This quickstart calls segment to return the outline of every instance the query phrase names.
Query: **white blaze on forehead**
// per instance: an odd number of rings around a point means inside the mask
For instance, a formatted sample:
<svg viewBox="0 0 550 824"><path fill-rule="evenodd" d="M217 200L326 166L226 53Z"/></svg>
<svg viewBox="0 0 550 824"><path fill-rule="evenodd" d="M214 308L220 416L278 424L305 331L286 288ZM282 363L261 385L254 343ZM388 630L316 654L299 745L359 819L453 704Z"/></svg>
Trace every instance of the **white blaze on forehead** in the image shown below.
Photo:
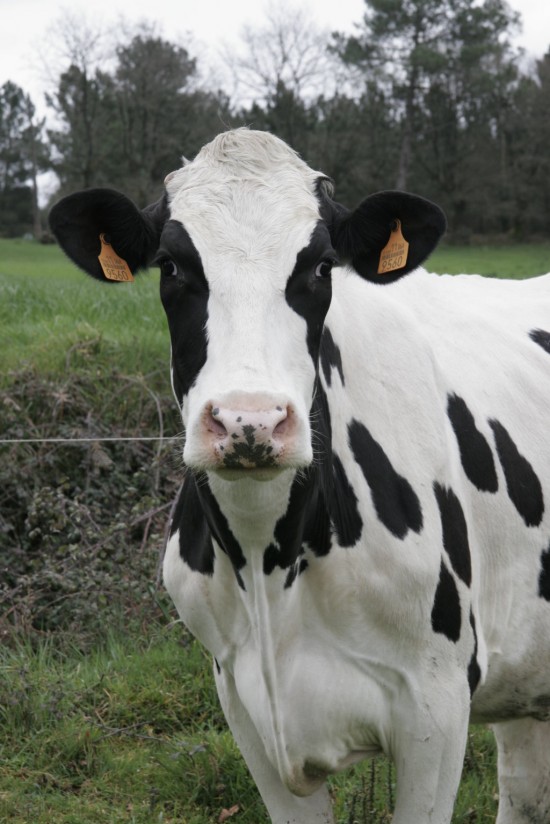
<svg viewBox="0 0 550 824"><path fill-rule="evenodd" d="M195 159L173 174L167 184L171 217L183 223L201 255L207 278L214 274L212 266L218 267L222 256L228 266L252 265L256 268L265 265L270 270L284 270L287 278L292 270L297 252L306 245L319 216L315 185L320 173L313 171L281 140L268 133L239 129L220 135L202 149Z"/></svg>
<svg viewBox="0 0 550 824"><path fill-rule="evenodd" d="M303 464L312 459L308 415L311 404L315 371L306 343L307 331L305 320L290 307L285 298L285 288L295 266L298 253L308 244L320 216L315 186L320 174L310 169L286 144L268 133L237 130L221 135L203 149L195 160L176 172L167 185L171 217L184 225L201 258L209 289L207 326L208 358L184 403L182 413L187 432L185 460L192 465L200 465L201 446L200 429L204 409L213 401L229 403L236 393L246 393L249 399L256 397L284 398L295 412L300 443L296 453Z"/></svg>

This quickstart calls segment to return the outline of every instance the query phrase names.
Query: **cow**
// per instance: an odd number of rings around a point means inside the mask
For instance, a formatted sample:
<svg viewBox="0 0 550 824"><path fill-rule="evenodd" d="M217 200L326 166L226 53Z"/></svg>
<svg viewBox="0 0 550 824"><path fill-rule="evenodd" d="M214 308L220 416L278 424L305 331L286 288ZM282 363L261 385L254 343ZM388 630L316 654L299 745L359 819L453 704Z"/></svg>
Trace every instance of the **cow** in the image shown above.
<svg viewBox="0 0 550 824"><path fill-rule="evenodd" d="M104 245L128 274L151 265L160 267L160 294L171 336L171 381L183 421L185 478L174 510L164 563L164 582L184 623L210 652L221 706L274 824L320 824L334 821L325 778L381 751L395 762L397 786L393 824L449 824L461 773L469 721L493 724L497 742L500 795L498 824L549 824L550 812L550 274L522 282L431 274L420 267L446 230L444 213L429 200L401 191L375 192L350 211L335 200L331 179L312 169L279 138L264 132L238 128L221 134L166 179L161 200L142 210L122 194L109 189L93 189L66 196L51 210L50 225L62 248L77 265L100 281L113 276L97 259Z"/></svg>

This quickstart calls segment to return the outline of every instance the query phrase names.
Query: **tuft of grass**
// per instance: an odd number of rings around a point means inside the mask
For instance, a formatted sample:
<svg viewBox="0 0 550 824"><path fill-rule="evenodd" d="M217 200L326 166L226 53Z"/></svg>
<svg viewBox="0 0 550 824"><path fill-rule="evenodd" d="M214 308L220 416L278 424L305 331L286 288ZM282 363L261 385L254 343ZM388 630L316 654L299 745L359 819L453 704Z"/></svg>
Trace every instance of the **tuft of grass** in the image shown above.
<svg viewBox="0 0 550 824"><path fill-rule="evenodd" d="M62 649L48 639L37 645L21 643L0 649L0 821L16 824L74 824L130 822L137 824L215 824L222 810L239 805L234 821L240 824L268 824L267 814L246 767L225 724L216 695L209 656L177 623L164 628L154 625L144 637L107 634L102 643L86 656L70 645ZM395 771L386 758L365 763L329 780L338 824L389 824L395 795ZM493 821L496 811L495 747L488 730L472 730L453 824L469 824Z"/></svg>
<svg viewBox="0 0 550 824"><path fill-rule="evenodd" d="M0 240L0 344L3 354L4 376L12 369L32 368L42 372L58 374L93 367L99 370L117 365L125 373L141 374L158 369L161 362L165 367L167 385L169 344L166 322L158 295L158 274L153 270L138 275L133 283L108 284L97 281L76 269L56 246L44 246L30 242Z"/></svg>
<svg viewBox="0 0 550 824"><path fill-rule="evenodd" d="M155 626L147 639L106 637L105 643L86 656L71 647L61 651L48 641L34 647L21 643L0 652L0 822L51 824L73 822L199 822L216 820L222 809L238 803L246 813L239 819L250 824L264 820L259 799L221 715L208 658L198 644L175 626L161 631Z"/></svg>

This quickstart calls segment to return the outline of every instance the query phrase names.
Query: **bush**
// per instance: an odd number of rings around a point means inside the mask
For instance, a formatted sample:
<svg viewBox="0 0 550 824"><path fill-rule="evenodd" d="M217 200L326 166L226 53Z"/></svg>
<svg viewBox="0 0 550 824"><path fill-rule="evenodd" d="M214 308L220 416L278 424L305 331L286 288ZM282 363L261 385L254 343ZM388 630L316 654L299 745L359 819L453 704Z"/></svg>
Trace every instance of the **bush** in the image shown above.
<svg viewBox="0 0 550 824"><path fill-rule="evenodd" d="M32 372L23 372L14 376L0 406L0 430L5 438L87 438L132 436L138 440L62 444L46 442L3 445L3 457L0 463L0 632L6 637L16 632L32 633L65 632L78 644L85 644L108 623L135 618L143 621L167 608L154 587L171 507L183 476L175 442L142 441L138 438L162 433L166 416L175 416L173 399L150 390L145 380L112 373L107 375L77 374L62 380L40 377ZM174 420L173 432L181 427Z"/></svg>

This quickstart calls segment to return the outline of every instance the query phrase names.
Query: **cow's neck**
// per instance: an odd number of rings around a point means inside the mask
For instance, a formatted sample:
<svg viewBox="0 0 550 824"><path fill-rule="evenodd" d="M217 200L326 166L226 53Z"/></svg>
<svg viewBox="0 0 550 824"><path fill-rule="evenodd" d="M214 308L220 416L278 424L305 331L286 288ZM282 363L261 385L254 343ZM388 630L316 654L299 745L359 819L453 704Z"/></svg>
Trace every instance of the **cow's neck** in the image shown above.
<svg viewBox="0 0 550 824"><path fill-rule="evenodd" d="M227 543L231 544L233 539L238 543L245 558L249 558L266 547L271 543L276 523L288 508L290 494L295 474L291 469L265 482L244 478L233 481L222 479L213 473L208 476L208 485L199 485L199 494L203 503L203 509L213 536L231 558L231 551Z"/></svg>
<svg viewBox="0 0 550 824"><path fill-rule="evenodd" d="M253 587L260 574L283 592L310 563L305 553L306 546L311 557L325 556L330 550L331 533L330 518L319 481L318 473L315 469L303 474L290 473L288 478L279 477L276 483L262 484L253 481L224 483L216 479L198 486L199 497L210 532L216 545L230 560L242 590L248 590L247 580Z"/></svg>

